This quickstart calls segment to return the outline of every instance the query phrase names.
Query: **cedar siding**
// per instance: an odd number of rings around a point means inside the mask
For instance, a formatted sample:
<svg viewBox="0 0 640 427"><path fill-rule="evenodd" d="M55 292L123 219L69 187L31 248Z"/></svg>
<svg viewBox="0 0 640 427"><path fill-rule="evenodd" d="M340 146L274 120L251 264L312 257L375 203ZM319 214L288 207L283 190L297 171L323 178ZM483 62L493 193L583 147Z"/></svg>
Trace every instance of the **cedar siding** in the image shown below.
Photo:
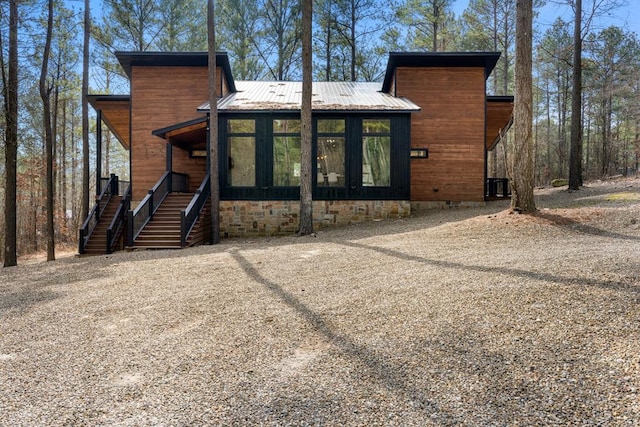
<svg viewBox="0 0 640 427"><path fill-rule="evenodd" d="M166 169L166 157L167 153L166 140L152 135L153 131L173 124L193 119L197 114L194 108L207 99L208 76L206 66L192 66L188 67L172 66L132 66L131 91L131 130L133 142L131 152L131 180L133 184L133 200L141 200L157 181ZM206 158L190 158L188 151L173 147L173 171L189 174L189 190L194 192L206 174ZM217 88L221 87L222 72L218 72L218 81Z"/></svg>
<svg viewBox="0 0 640 427"><path fill-rule="evenodd" d="M485 163L485 67L398 67L393 80L395 95L407 98L421 107L421 111L412 115L411 126L411 148L428 148L429 154L428 159L411 159L411 201L484 201Z"/></svg>

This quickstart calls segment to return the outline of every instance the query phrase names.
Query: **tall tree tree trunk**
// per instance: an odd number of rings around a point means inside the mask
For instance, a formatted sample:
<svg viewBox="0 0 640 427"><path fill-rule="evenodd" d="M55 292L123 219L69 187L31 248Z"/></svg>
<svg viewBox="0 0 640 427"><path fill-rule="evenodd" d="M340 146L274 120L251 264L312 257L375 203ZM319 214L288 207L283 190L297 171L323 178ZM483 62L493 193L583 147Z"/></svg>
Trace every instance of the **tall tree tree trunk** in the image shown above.
<svg viewBox="0 0 640 427"><path fill-rule="evenodd" d="M208 52L208 74L209 96L210 111L209 122L209 165L211 196L211 244L217 244L220 240L220 223L219 219L220 203L218 147L218 121L217 98L216 85L217 87L217 73L215 35L215 9L214 0L208 0L207 7Z"/></svg>
<svg viewBox="0 0 640 427"><path fill-rule="evenodd" d="M6 182L5 189L5 228L4 267L17 266L17 156L18 134L18 6L18 0L10 0L9 25L9 42L8 75L5 79L3 62L2 66L4 95L5 123L6 127L5 156Z"/></svg>
<svg viewBox="0 0 640 427"><path fill-rule="evenodd" d="M356 27L357 23L356 12L356 6L355 1L352 1L350 5L350 19L351 23L350 28L350 53L351 57L350 72L351 81L356 81L356 63L357 59L356 50Z"/></svg>
<svg viewBox="0 0 640 427"><path fill-rule="evenodd" d="M573 53L573 62L572 79L573 83L572 94L571 142L570 149L569 174L569 190L578 190L582 183L582 78L582 67L581 63L582 47L581 27L582 9L582 0L575 0L575 13L574 30Z"/></svg>
<svg viewBox="0 0 640 427"><path fill-rule="evenodd" d="M75 114L72 114L70 119L71 123L71 145L72 149L71 170L71 190L70 188L71 200L72 226L75 231L79 228L78 213L77 173L79 162L78 155L80 151L75 138L75 125L74 120ZM72 110L75 110L72 102Z"/></svg>
<svg viewBox="0 0 640 427"><path fill-rule="evenodd" d="M67 104L69 101L65 99L62 104L62 123L63 123L61 135L61 141L60 188L59 192L60 196L60 202L61 218L63 222L63 231L65 235L65 239L69 238L68 228L67 207L67 177L66 173L67 165L67 129L66 125L67 121Z"/></svg>
<svg viewBox="0 0 640 427"><path fill-rule="evenodd" d="M513 145L514 152L511 156L511 166L512 192L511 209L524 212L535 212L535 204L533 191L534 183L532 119L532 104L533 100L532 89L532 17L533 13L532 0L516 0L516 54L515 77L515 95L514 116L515 138Z"/></svg>
<svg viewBox="0 0 640 427"><path fill-rule="evenodd" d="M43 119L45 135L46 169L46 227L47 249L47 261L51 261L55 260L54 211L54 191L53 168L53 136L51 118L51 89L47 83L48 66L51 47L52 32L53 26L53 0L48 0L48 13L45 45L43 55L39 86L40 95L43 102Z"/></svg>
<svg viewBox="0 0 640 427"><path fill-rule="evenodd" d="M332 28L334 20L333 13L333 7L332 0L329 0L328 4L327 23L325 44L325 61L326 59L325 68L325 81L331 81L331 66L332 32Z"/></svg>
<svg viewBox="0 0 640 427"><path fill-rule="evenodd" d="M83 66L82 87L82 162L83 166L82 183L82 201L80 221L84 221L88 214L89 210L89 184L90 178L89 155L89 129L88 106L87 95L88 97L89 63L89 41L91 28L90 17L90 0L85 0L84 3ZM100 177L95 178L100 180Z"/></svg>
<svg viewBox="0 0 640 427"><path fill-rule="evenodd" d="M313 213L312 190L312 97L312 16L313 0L302 0L302 92L301 115L301 171L300 194L300 222L299 235L308 235L313 233Z"/></svg>

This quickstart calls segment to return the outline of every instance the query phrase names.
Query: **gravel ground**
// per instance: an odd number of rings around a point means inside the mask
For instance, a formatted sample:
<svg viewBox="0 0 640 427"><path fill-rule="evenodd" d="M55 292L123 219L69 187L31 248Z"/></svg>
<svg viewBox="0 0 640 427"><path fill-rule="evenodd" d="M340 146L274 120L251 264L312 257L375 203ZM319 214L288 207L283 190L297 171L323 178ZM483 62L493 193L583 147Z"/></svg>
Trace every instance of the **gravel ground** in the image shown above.
<svg viewBox="0 0 640 427"><path fill-rule="evenodd" d="M640 426L640 179L591 183L579 192L551 189L537 190L538 215L509 214L503 201L480 208L431 211L409 219L386 221L322 232L315 237L223 241L220 245L177 251L150 251L98 257L66 257L53 263L33 262L0 271L0 426L111 425L121 426L284 425L442 426L447 425L577 425Z"/></svg>

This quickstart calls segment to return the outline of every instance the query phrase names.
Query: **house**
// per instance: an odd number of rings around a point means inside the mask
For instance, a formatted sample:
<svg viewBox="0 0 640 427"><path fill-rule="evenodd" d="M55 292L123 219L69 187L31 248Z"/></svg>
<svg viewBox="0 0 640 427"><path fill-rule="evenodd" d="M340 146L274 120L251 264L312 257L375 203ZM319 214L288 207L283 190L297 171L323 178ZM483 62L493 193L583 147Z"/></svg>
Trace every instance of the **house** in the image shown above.
<svg viewBox="0 0 640 427"><path fill-rule="evenodd" d="M496 192L496 179L487 177L487 155L510 124L514 98L486 96L486 81L501 54L483 53L390 53L384 82L314 82L313 89L314 210L314 224L319 228L385 218L409 216L411 209L465 203L481 203ZM119 234L129 248L181 247L207 242L209 230L206 218L209 191L208 166L209 141L207 53L117 52L116 56L130 81L130 95L91 95L88 99L102 121L130 154L130 186L122 185L116 177L100 179L96 191L100 199L81 230L80 252L107 252L116 248ZM218 139L221 235L226 236L270 235L295 232L298 226L300 167L300 82L234 81L226 53L217 53ZM101 159L96 162L99 176ZM96 140L101 144L100 130Z"/></svg>

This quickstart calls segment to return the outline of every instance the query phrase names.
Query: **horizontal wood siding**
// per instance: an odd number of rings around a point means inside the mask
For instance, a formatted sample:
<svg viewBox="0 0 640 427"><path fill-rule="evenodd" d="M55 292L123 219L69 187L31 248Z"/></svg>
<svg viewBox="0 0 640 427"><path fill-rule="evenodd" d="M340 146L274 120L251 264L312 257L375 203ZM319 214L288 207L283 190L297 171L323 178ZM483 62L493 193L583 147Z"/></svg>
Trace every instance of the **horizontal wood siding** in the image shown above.
<svg viewBox="0 0 640 427"><path fill-rule="evenodd" d="M166 169L166 140L152 135L152 131L199 117L201 113L196 112L197 107L208 100L207 85L207 67L146 67L136 66L132 68L131 89L131 122L132 126L131 137L131 165L132 197L134 201L140 201L157 181ZM190 190L194 192L205 175L206 160L201 158L189 158L188 152L175 147L173 151L173 171L190 174ZM217 73L218 79L217 89L222 87L220 68Z"/></svg>
<svg viewBox="0 0 640 427"><path fill-rule="evenodd" d="M407 98L420 106L422 110L412 115L411 136L411 148L429 148L429 159L411 159L411 200L420 201L482 201L484 197L485 155L485 81L483 68L409 68L399 67L396 72L396 96Z"/></svg>

